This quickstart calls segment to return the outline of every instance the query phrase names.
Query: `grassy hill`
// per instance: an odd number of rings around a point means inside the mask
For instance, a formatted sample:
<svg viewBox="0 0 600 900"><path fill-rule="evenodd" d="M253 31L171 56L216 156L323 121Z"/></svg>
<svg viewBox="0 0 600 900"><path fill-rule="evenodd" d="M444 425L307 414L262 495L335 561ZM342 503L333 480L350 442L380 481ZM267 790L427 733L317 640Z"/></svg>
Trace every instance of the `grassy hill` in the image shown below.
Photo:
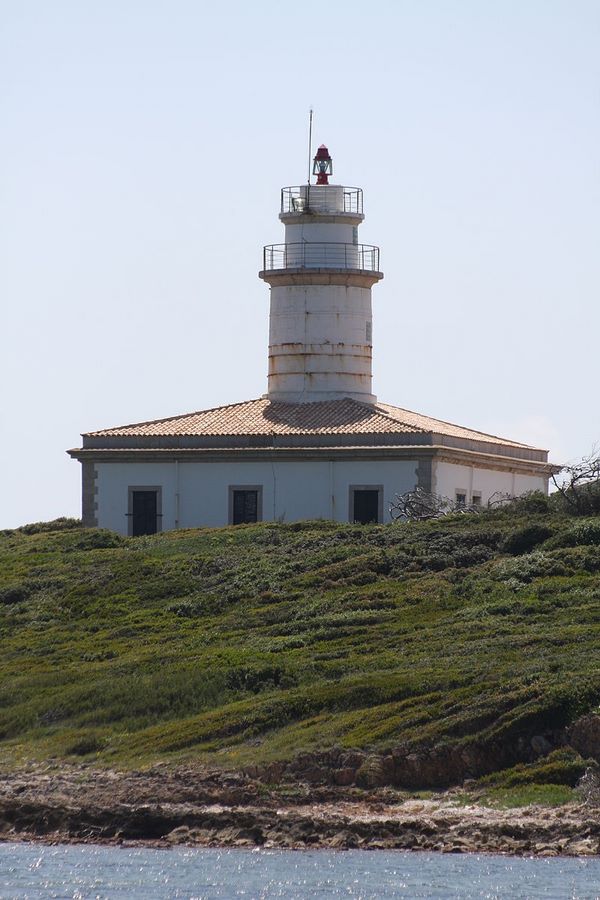
<svg viewBox="0 0 600 900"><path fill-rule="evenodd" d="M141 538L124 538L66 520L0 533L0 761L6 766L47 758L88 759L100 764L137 767L162 760L200 759L226 767L264 765L335 747L384 755L402 747L404 754L460 753L469 775L530 761L561 744L567 725L598 707L600 699L600 518L574 519L553 511L544 499L530 499L507 509L416 524L361 527L319 521L182 531ZM574 778L574 756L558 751L559 781ZM556 752L543 765L556 764Z"/></svg>

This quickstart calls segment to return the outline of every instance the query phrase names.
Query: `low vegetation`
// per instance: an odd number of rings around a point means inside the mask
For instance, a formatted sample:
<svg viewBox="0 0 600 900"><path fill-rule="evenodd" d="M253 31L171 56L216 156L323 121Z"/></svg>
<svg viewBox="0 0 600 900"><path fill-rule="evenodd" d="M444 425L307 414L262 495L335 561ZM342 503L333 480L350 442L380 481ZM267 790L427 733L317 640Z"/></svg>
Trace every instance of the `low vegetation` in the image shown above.
<svg viewBox="0 0 600 900"><path fill-rule="evenodd" d="M582 715L595 711L600 701L600 526L598 518L573 518L539 497L475 515L453 515L427 522L363 527L321 521L170 532L150 537L126 538L65 519L0 533L0 759L5 766L46 758L92 759L97 764L131 766L193 758L228 767L264 764L335 746L383 753L400 746L416 752L433 747L528 747L535 736L554 735ZM577 753L560 750L529 766L511 767L481 787L498 795L515 790L567 795L586 769Z"/></svg>

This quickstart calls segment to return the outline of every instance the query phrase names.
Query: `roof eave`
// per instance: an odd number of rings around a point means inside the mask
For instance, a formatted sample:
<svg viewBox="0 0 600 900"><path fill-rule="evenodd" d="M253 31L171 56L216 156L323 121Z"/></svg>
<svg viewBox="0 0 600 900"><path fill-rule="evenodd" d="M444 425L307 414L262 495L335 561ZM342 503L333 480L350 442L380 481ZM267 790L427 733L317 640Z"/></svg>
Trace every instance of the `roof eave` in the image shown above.
<svg viewBox="0 0 600 900"><path fill-rule="evenodd" d="M319 447L312 446L253 448L114 448L74 448L67 451L70 456L78 461L109 462L125 462L172 461L207 462L244 459L249 461L271 459L287 460L324 458L331 459L341 458L366 459L427 457L450 462L510 471L527 472L549 477L559 472L561 467L543 460L535 460L519 457L488 453L433 444L393 445L368 446L356 445Z"/></svg>

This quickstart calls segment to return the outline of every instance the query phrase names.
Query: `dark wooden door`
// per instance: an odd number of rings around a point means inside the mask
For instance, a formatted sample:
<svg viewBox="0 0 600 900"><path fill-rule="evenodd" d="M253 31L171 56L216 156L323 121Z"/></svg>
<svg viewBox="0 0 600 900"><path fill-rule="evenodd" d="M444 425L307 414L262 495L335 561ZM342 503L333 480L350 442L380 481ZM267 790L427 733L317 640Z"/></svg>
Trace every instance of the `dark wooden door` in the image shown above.
<svg viewBox="0 0 600 900"><path fill-rule="evenodd" d="M233 525L239 524L254 523L258 521L258 492L255 490L235 490L233 493Z"/></svg>
<svg viewBox="0 0 600 900"><path fill-rule="evenodd" d="M140 490L138 491L132 491L132 532L133 536L152 534L157 533L157 491Z"/></svg>
<svg viewBox="0 0 600 900"><path fill-rule="evenodd" d="M367 489L362 490L358 489L353 491L353 522L362 524L377 523L379 518L379 490Z"/></svg>

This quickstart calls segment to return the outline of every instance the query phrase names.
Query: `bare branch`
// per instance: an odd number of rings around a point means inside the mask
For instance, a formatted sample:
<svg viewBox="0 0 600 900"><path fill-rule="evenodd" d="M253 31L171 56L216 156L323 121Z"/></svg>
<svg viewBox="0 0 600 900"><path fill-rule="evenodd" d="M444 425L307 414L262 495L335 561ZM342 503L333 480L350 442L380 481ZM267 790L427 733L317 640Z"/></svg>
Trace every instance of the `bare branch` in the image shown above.
<svg viewBox="0 0 600 900"><path fill-rule="evenodd" d="M424 491L421 487L416 489L397 496L389 503L389 511L391 518L395 521L418 521L437 518L454 513L475 513L481 511L481 505L469 505L451 500L444 496L434 493Z"/></svg>
<svg viewBox="0 0 600 900"><path fill-rule="evenodd" d="M553 485L561 496L567 508L576 514L581 515L600 511L600 453L595 446L589 455L585 456L577 463L564 466L560 473L552 475Z"/></svg>

